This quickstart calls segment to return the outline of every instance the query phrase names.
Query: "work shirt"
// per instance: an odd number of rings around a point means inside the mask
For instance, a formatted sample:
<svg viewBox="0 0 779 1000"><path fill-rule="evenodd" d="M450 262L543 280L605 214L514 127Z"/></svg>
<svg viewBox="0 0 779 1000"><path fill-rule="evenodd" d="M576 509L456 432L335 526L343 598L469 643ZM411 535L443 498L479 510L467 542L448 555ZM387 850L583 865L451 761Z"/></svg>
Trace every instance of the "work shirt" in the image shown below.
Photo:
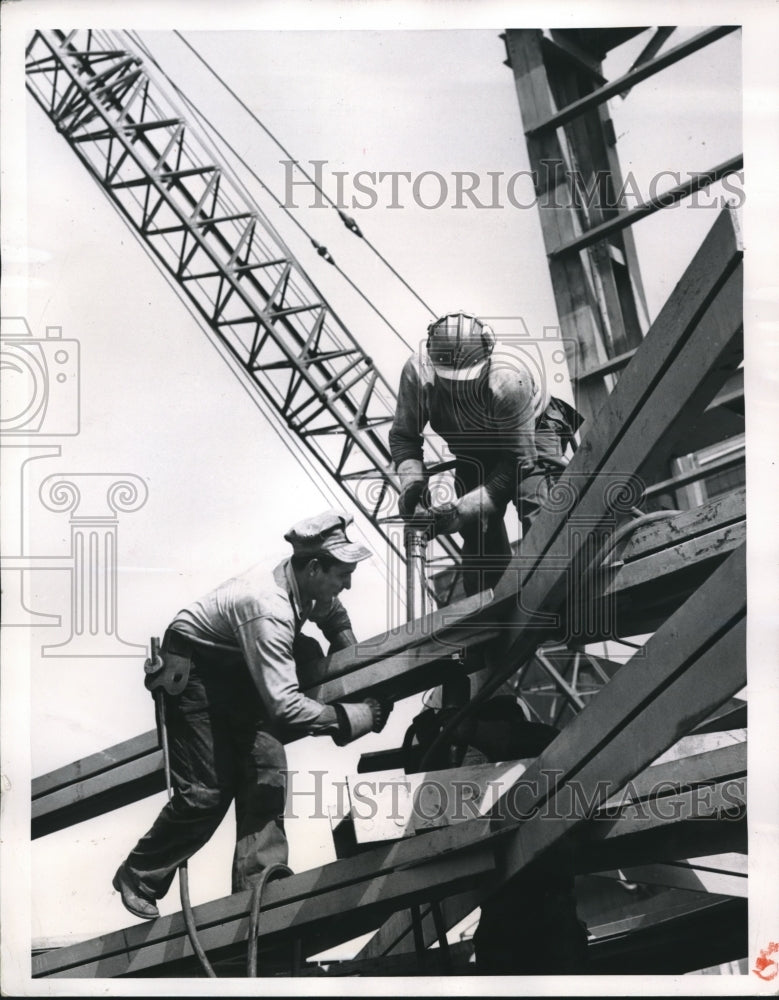
<svg viewBox="0 0 779 1000"><path fill-rule="evenodd" d="M559 456L561 452L557 433L547 442L545 432L539 432L536 427L553 400L543 394L519 355L501 347L499 357L492 356L476 380L456 381L438 377L426 353L416 353L407 360L401 374L396 411L389 438L393 461L397 465L407 459L423 460L423 430L427 424L442 437L455 457L475 461L484 472L483 484L492 500L500 506L512 499L517 485L517 473L529 473L536 465L540 455Z"/></svg>
<svg viewBox="0 0 779 1000"><path fill-rule="evenodd" d="M348 614L337 596L328 602L302 602L290 560L278 564L270 579L266 567L256 567L227 581L177 614L169 627L200 644L242 655L249 666L269 721L287 732L322 734L337 731L337 717L334 709L305 696L300 690L296 665L293 655L293 643L307 620L314 622L330 642L341 632L352 628Z"/></svg>

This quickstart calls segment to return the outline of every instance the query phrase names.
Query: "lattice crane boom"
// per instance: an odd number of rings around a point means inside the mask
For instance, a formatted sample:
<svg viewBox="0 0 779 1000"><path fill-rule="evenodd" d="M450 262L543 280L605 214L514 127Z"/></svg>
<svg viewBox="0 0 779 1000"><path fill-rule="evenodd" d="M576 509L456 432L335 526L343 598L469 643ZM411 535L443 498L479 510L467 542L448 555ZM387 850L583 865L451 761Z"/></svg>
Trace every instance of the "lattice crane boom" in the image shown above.
<svg viewBox="0 0 779 1000"><path fill-rule="evenodd" d="M26 51L27 88L158 264L170 275L189 304L231 354L249 381L399 555L404 556L398 537L383 520L393 509L398 487L386 438L397 401L393 390L265 218L166 100L120 33L36 31ZM457 546L442 539L442 548L456 558Z"/></svg>

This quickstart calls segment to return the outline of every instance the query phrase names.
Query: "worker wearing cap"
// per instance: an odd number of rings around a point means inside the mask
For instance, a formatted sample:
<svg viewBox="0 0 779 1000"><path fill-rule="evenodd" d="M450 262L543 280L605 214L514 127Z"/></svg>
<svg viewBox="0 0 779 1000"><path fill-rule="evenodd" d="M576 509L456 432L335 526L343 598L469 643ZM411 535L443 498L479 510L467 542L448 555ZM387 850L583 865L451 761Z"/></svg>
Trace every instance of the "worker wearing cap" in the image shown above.
<svg viewBox="0 0 779 1000"><path fill-rule="evenodd" d="M384 727L389 708L370 698L363 703L326 705L304 695L306 664L324 655L316 641L299 633L306 620L316 624L330 644L330 653L355 643L350 619L337 594L349 588L357 563L370 557L370 551L347 538L346 531L353 518L339 511L329 511L296 524L284 536L294 551L272 571L257 567L224 583L177 614L163 637L162 659L182 664L189 677L179 696L165 698L174 793L151 828L137 843L117 872L113 883L128 911L147 919L159 916L155 901L166 894L177 868L208 841L235 800L236 842L232 871L232 892L248 888L267 865L287 862L288 848L282 819L286 800L286 758L283 741L297 735L330 735L339 746Z"/></svg>
<svg viewBox="0 0 779 1000"><path fill-rule="evenodd" d="M509 502L517 507L524 534L547 499L552 484L565 466L564 452L580 422L574 409L539 385L519 352L504 346L496 352L496 337L491 327L473 315L460 312L446 315L429 324L426 346L407 360L401 374L396 411L389 437L392 457L399 474L401 492L398 509L403 517L413 518L425 493L426 480L423 459L423 432L428 424L446 443L456 459L455 482L457 501L446 509L435 512L437 533L460 533L463 540L463 582L467 595L494 585L507 567L511 553L503 518Z"/></svg>

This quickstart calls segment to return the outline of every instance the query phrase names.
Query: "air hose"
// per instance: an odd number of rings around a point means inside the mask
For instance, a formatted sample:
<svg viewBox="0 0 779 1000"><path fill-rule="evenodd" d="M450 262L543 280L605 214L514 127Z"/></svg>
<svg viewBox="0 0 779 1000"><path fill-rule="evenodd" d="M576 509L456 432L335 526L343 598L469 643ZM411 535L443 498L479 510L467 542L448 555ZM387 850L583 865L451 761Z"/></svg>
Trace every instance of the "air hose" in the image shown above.
<svg viewBox="0 0 779 1000"><path fill-rule="evenodd" d="M193 950L198 959L203 970L208 977L217 978L198 937L189 894L188 866L186 860L178 867L179 883L182 912L189 939ZM154 693L157 713L158 730L161 737L166 786L169 802L173 796L164 695L161 688L157 688ZM156 641L152 639L152 659L159 658L159 649Z"/></svg>
<svg viewBox="0 0 779 1000"><path fill-rule="evenodd" d="M189 894L188 865L186 861L179 866L179 882L182 911L190 943L200 963L203 970L208 977L216 978L216 974L210 963L197 935L197 929L192 910Z"/></svg>
<svg viewBox="0 0 779 1000"><path fill-rule="evenodd" d="M262 899L265 886L275 875L287 877L293 874L292 870L286 865L277 862L264 868L258 881L254 884L250 912L250 921L248 941L247 966L247 977L257 978L258 931Z"/></svg>
<svg viewBox="0 0 779 1000"><path fill-rule="evenodd" d="M147 684L154 696L157 726L163 753L163 763L168 800L172 800L173 794L164 692L161 671L164 665L161 657L159 639L151 638L151 656L144 667L149 678L158 677L158 681ZM256 977L257 961L257 934L263 889L271 877L278 875L292 875L291 868L282 864L273 864L263 869L252 896L247 967L249 976ZM186 860L178 867L182 913L191 946L206 976L212 978L218 978L200 942L192 909L189 891L188 864ZM299 948L296 941L294 964L296 968L299 961Z"/></svg>
<svg viewBox="0 0 779 1000"><path fill-rule="evenodd" d="M454 731L480 706L492 696L517 670L517 666L512 662L509 667L494 675L473 697L468 703L454 713L441 729L423 755L418 766L422 770L429 768L436 755L442 746L452 742L451 737ZM679 514L679 510L667 510L644 513L633 507L634 519L620 526L597 552L584 571L585 580L601 567L604 561L622 540L644 524Z"/></svg>

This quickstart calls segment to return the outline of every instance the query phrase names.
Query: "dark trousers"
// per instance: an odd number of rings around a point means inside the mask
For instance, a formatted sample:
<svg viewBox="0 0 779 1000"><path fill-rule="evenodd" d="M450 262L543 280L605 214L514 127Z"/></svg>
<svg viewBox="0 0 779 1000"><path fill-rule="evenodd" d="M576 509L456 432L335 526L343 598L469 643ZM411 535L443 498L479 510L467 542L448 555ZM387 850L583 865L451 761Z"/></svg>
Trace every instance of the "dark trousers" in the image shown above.
<svg viewBox="0 0 779 1000"><path fill-rule="evenodd" d="M512 553L504 521L505 507L487 518L486 531L482 531L482 525L477 521L463 527L461 534L463 540L461 564L465 594L469 596L487 589L494 589L510 562ZM561 472L560 468L540 468L536 471L518 478L515 503L522 528L523 537L527 533L533 521L548 499L549 492ZM484 472L478 459L458 461L455 471L456 492L459 497L477 488L484 482Z"/></svg>
<svg viewBox="0 0 779 1000"><path fill-rule="evenodd" d="M283 820L286 797L286 755L283 745L263 721L259 698L241 656L199 649L191 654L191 671L185 690L176 698L165 697L173 794L150 829L138 842L125 861L129 874L142 894L154 900L166 895L178 867L207 843L235 801L236 843L232 868L232 892L243 890L271 863L287 863L288 849Z"/></svg>

